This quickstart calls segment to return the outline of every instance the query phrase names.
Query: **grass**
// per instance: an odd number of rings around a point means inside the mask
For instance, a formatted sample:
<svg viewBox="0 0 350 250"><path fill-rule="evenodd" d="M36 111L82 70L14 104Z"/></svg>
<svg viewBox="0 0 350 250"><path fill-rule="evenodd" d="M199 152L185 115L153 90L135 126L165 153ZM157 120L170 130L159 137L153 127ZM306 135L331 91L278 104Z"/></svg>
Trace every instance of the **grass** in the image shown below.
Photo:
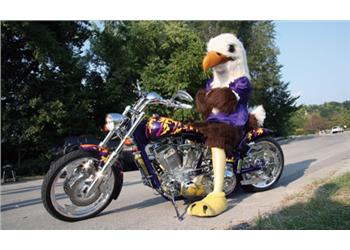
<svg viewBox="0 0 350 250"><path fill-rule="evenodd" d="M303 192L288 198L285 200L289 205L274 213L260 216L246 226L244 227L247 229L253 229L274 230L287 229L291 230L295 229L316 230L350 230L350 173L346 173L346 174L336 178L319 181L307 186Z"/></svg>

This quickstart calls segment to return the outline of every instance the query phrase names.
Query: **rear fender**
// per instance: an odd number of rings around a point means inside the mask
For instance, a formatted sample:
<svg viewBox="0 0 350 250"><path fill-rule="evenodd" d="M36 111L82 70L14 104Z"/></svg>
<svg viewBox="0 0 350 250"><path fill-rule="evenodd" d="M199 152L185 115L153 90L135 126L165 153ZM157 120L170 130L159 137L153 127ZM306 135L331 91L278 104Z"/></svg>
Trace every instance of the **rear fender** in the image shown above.
<svg viewBox="0 0 350 250"><path fill-rule="evenodd" d="M258 128L249 131L246 136L246 143L253 142L251 141L256 141L257 139L271 135L275 132L274 131L266 128Z"/></svg>
<svg viewBox="0 0 350 250"><path fill-rule="evenodd" d="M255 141L260 138L268 136L274 133L272 130L265 128L259 128L251 130L247 133L246 133L239 145L238 148L241 149L241 150L246 148L246 145L250 143L251 142Z"/></svg>

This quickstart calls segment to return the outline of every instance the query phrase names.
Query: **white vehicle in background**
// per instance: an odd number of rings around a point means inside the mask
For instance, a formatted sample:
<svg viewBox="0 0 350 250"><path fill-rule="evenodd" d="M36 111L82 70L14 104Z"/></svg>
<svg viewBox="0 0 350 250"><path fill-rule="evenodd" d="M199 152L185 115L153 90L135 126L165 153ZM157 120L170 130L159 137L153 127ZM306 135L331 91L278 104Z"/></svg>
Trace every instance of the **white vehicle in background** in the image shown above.
<svg viewBox="0 0 350 250"><path fill-rule="evenodd" d="M337 133L341 133L345 131L344 130L341 126L334 126L331 130L331 134Z"/></svg>

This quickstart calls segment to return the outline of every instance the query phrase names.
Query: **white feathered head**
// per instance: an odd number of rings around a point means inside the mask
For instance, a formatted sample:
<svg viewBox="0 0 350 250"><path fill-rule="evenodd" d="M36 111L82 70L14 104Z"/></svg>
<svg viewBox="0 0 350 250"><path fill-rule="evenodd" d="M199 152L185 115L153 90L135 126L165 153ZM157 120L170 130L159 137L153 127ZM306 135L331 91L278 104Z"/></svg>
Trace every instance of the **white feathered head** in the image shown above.
<svg viewBox="0 0 350 250"><path fill-rule="evenodd" d="M246 52L241 42L234 34L224 33L210 39L207 45L207 53L203 61L203 68L206 72L209 68L213 68L215 78L215 74L225 75L225 78L237 78L243 76L250 78L249 71L247 63ZM231 81L235 79L229 79Z"/></svg>

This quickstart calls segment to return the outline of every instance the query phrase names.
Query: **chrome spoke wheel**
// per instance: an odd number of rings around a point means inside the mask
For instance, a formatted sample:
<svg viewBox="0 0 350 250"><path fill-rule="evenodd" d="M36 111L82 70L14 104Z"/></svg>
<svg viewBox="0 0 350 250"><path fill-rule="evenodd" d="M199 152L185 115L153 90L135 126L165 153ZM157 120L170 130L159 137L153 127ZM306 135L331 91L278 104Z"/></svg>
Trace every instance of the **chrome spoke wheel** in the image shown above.
<svg viewBox="0 0 350 250"><path fill-rule="evenodd" d="M74 218L86 217L94 213L104 206L111 196L114 188L115 178L111 170L107 171L105 175L100 177L103 179L99 187L91 195L87 196L86 192L89 186L96 176L96 167L98 163L98 159L91 157L85 157L74 160L63 166L59 172L55 176L50 189L50 199L55 210L65 217Z"/></svg>
<svg viewBox="0 0 350 250"><path fill-rule="evenodd" d="M263 139L264 140L257 141L251 148L247 154L250 164L255 167L259 167L262 169L253 172L242 174L243 178L246 180L256 180L250 185L258 190L264 189L265 190L272 186L279 178L282 172L284 163L283 154L280 148L277 143L271 140Z"/></svg>
<svg viewBox="0 0 350 250"><path fill-rule="evenodd" d="M224 181L223 190L226 196L229 196L234 190L236 186L236 176L231 166L226 165L225 170Z"/></svg>

